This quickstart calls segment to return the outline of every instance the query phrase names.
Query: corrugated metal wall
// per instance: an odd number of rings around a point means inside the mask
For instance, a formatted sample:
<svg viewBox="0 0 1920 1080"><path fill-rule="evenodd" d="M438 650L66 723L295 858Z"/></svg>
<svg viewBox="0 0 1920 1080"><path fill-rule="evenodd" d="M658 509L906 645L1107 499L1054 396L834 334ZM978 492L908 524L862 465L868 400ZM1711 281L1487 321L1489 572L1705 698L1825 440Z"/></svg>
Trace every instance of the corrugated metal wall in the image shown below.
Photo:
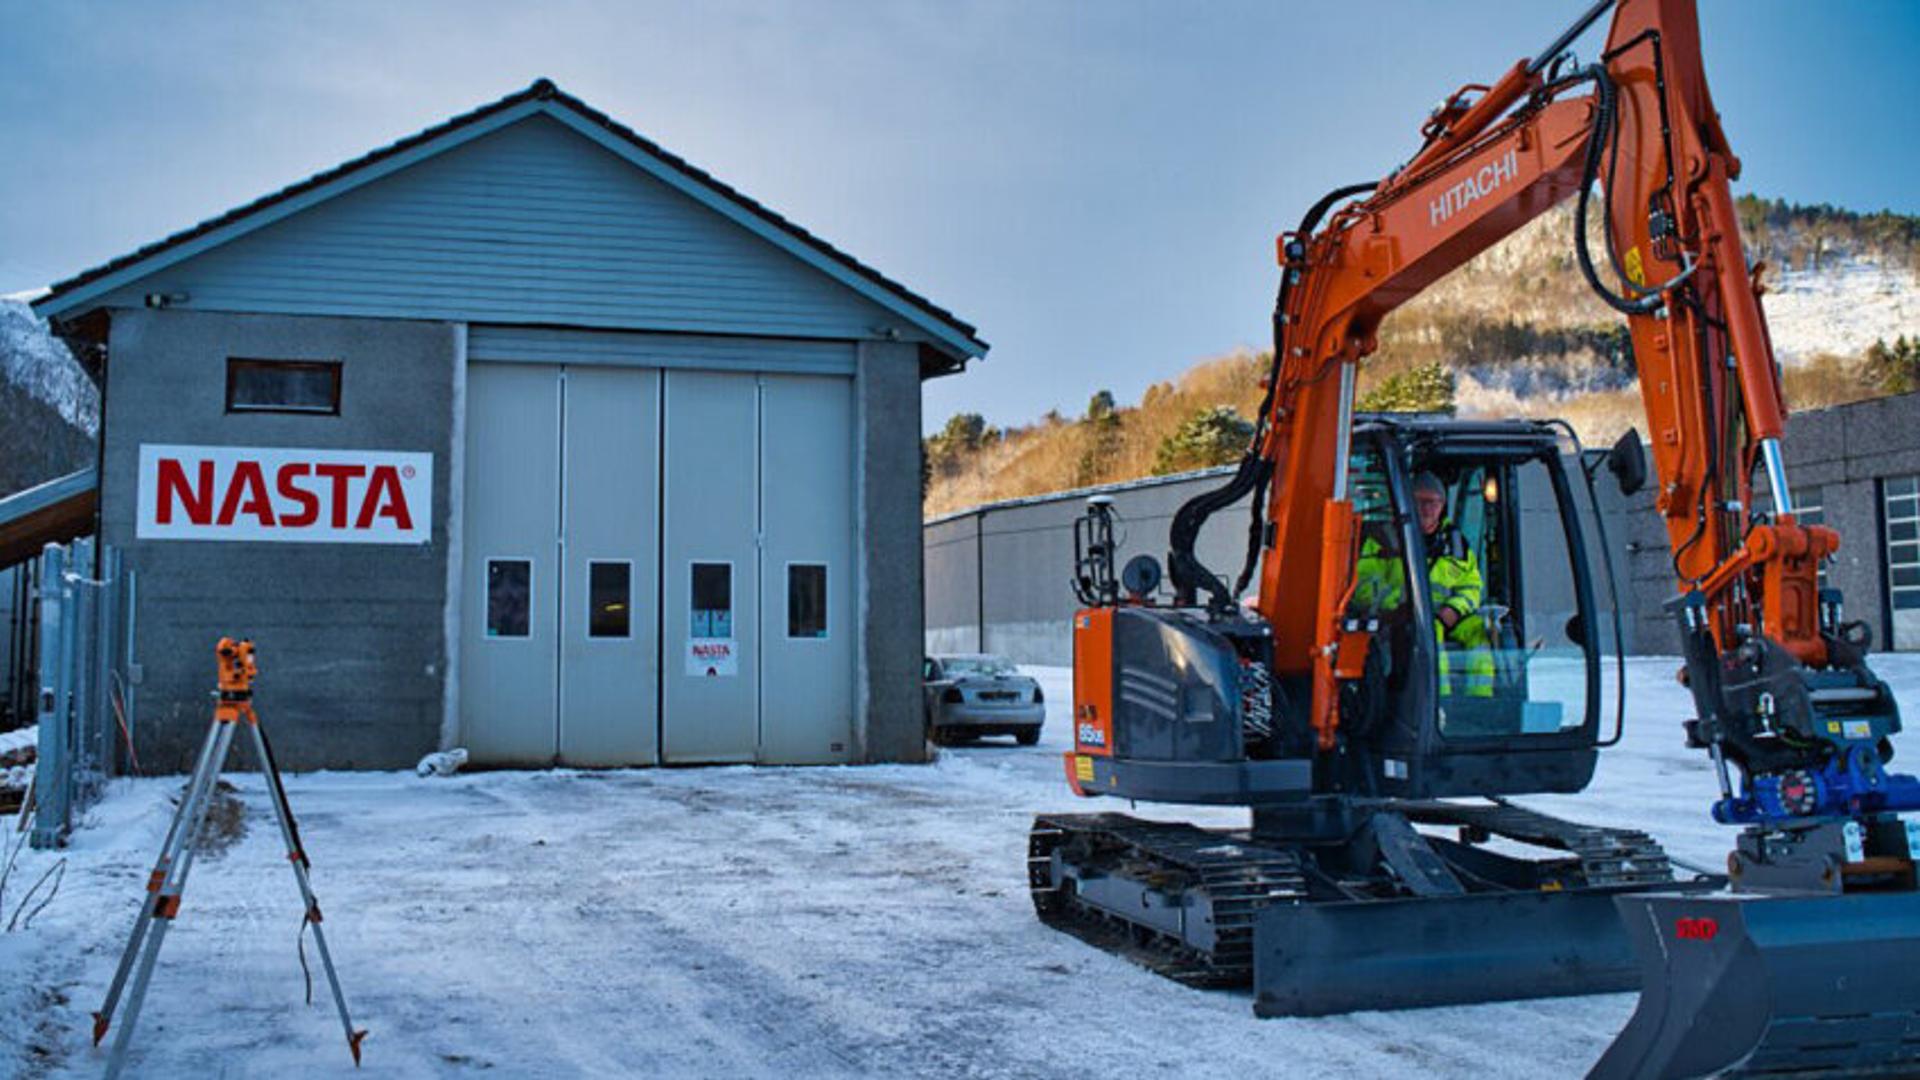
<svg viewBox="0 0 1920 1080"><path fill-rule="evenodd" d="M1085 498L1096 491L1111 495L1123 525L1117 566L1143 552L1165 563L1168 531L1177 508L1195 495L1225 483L1231 468L989 506L929 522L924 528L928 652L992 651L1026 663L1065 665L1071 662L1070 618L1077 604L1070 587L1073 552L1073 522L1084 512ZM1231 584L1240 571L1247 550L1248 505L1244 499L1208 520L1196 549L1202 561ZM1571 585L1566 567L1530 563L1527 585L1531 606L1572 612ZM1606 480L1600 491L1624 602L1628 587L1624 574L1625 504ZM1527 529L1559 528L1550 492L1528 488L1519 493ZM1624 629L1629 651L1634 650L1636 627L1630 619ZM1606 605L1605 582L1596 580L1596 601ZM1591 521L1583 520L1589 545L1598 547Z"/></svg>
<svg viewBox="0 0 1920 1080"><path fill-rule="evenodd" d="M999 504L932 522L925 527L928 650L1003 650L1028 663L1070 663L1067 622L1075 605L1068 583L1072 553L1071 521L1082 511L1086 491L1010 504ZM1826 581L1846 596L1846 617L1870 624L1876 649L1889 649L1888 542L1882 487L1890 479L1920 476L1920 394L1909 394L1792 415L1785 444L1796 500L1842 534L1843 547L1827 568ZM1631 498L1623 498L1603 471L1598 487L1620 592L1628 652L1651 655L1677 654L1678 638L1664 605L1676 590L1666 524L1655 508L1655 483ZM1143 551L1164 559L1167 526L1174 509L1188 497L1224 481L1225 471L1110 488L1123 515L1132 521L1121 560ZM1201 538L1200 555L1215 570L1237 568L1244 549L1245 504L1217 514ZM1529 565L1528 593L1538 598L1567 589L1563 576ZM1598 545L1592 523L1584 522L1590 547ZM1523 492L1523 507L1536 507L1536 493ZM1604 582L1596 580L1596 593L1605 604Z"/></svg>

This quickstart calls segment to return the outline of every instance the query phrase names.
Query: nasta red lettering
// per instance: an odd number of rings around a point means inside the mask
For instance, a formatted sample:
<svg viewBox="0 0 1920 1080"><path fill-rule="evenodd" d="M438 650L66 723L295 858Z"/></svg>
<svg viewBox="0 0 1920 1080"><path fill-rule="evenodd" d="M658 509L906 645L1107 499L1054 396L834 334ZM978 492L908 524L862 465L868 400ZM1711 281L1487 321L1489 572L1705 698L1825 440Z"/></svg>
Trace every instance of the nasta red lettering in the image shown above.
<svg viewBox="0 0 1920 1080"><path fill-rule="evenodd" d="M333 529L372 530L385 521L396 531L413 531L413 514L398 466L326 462L286 462L275 468L270 487L261 461L245 459L237 461L223 477L213 460L184 461L176 457L156 460L154 523L167 526L183 516L187 525L229 528L238 525L263 529L296 530L314 526L324 518ZM353 481L369 476L364 488L355 493Z"/></svg>

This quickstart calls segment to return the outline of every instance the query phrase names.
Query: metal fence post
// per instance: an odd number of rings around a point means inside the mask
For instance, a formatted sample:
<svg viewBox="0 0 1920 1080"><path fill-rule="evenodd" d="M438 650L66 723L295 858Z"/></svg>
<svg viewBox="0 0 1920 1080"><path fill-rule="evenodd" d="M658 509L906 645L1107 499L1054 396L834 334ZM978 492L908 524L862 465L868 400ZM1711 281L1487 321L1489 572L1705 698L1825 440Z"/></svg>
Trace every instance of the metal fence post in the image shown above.
<svg viewBox="0 0 1920 1080"><path fill-rule="evenodd" d="M70 545L66 581L70 631L69 664L72 689L68 739L70 799L68 810L68 828L74 812L90 790L90 775L93 765L93 718L97 697L94 691L92 654L95 636L93 632L97 595L88 577L92 567L92 545L83 539Z"/></svg>
<svg viewBox="0 0 1920 1080"><path fill-rule="evenodd" d="M35 819L30 841L34 848L57 847L64 839L69 821L71 797L70 748L68 744L70 671L67 646L71 639L70 612L66 601L71 591L64 574L67 552L58 545L50 544L43 551L40 564L38 597L39 627L38 716Z"/></svg>
<svg viewBox="0 0 1920 1080"><path fill-rule="evenodd" d="M137 671L136 651L137 573L132 567L126 566L116 550L116 580L123 591L122 602L123 634L119 668L121 699L128 751L131 759L136 728L136 684L140 681Z"/></svg>
<svg viewBox="0 0 1920 1080"><path fill-rule="evenodd" d="M96 626L97 647L95 677L99 692L100 714L96 754L102 781L120 771L116 766L117 698L115 672L121 667L119 646L122 639L119 631L123 602L119 550L103 545L101 562L100 611Z"/></svg>

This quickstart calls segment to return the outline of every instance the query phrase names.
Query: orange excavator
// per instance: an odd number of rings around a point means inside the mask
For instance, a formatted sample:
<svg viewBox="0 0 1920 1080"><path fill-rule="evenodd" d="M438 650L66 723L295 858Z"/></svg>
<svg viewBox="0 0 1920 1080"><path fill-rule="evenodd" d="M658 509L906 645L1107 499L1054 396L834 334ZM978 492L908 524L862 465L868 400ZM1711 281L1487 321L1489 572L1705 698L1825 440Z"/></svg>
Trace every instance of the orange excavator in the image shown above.
<svg viewBox="0 0 1920 1080"><path fill-rule="evenodd" d="M1260 1015L1301 1015L1641 988L1640 1008L1595 1075L1660 1076L1879 1069L1920 1073L1920 830L1898 816L1920 806L1920 781L1887 771L1898 704L1865 662L1870 632L1817 577L1839 536L1797 518L1781 445L1787 411L1761 305L1760 271L1744 254L1729 185L1741 172L1707 90L1693 0L1599 0L1543 51L1449 97L1423 123L1421 149L1381 180L1334 189L1279 239L1273 363L1252 446L1230 482L1184 505L1171 526L1165 602L1159 563L1143 555L1115 573L1112 507L1094 499L1076 531L1072 788L1080 795L1252 809L1249 827L1221 830L1110 813L1041 815L1030 838L1029 881L1041 919L1193 985L1251 985ZM1603 660L1604 626L1621 653L1620 607L1595 602L1601 579L1614 590L1596 487L1603 471L1629 496L1650 479L1639 435L1588 452L1564 423L1354 414L1354 378L1388 312L1565 200L1576 200L1571 247L1584 281L1626 320L1651 436L1655 505L1671 537L1675 617L1696 712L1683 736L1711 758L1720 789L1711 815L1740 830L1726 872L1682 871L1645 832L1576 824L1511 803L1509 796L1581 791L1625 722L1624 665ZM1233 588L1194 554L1206 518L1244 500L1251 504L1247 559ZM1572 44L1609 12L1612 25L1597 59L1580 63Z"/></svg>

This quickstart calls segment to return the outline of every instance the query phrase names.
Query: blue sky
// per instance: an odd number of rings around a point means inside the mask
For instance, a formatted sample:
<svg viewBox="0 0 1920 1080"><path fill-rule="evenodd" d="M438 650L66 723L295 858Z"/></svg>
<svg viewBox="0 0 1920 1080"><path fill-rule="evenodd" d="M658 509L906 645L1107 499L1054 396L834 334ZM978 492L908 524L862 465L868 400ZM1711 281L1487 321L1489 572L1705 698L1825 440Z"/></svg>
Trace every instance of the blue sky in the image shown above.
<svg viewBox="0 0 1920 1080"><path fill-rule="evenodd" d="M1272 238L1330 186L1376 177L1412 151L1425 110L1462 82L1487 81L1555 36L1585 0L1108 2L622 3L119 3L0 1L0 292L41 286L546 76L973 322L995 347L986 362L926 388L927 427L964 408L1008 424L1057 408L1076 414L1099 386L1127 400L1200 358L1263 341L1274 282ZM1739 188L1804 201L1920 213L1920 4L1907 0L1700 0L1709 80L1746 173Z"/></svg>

